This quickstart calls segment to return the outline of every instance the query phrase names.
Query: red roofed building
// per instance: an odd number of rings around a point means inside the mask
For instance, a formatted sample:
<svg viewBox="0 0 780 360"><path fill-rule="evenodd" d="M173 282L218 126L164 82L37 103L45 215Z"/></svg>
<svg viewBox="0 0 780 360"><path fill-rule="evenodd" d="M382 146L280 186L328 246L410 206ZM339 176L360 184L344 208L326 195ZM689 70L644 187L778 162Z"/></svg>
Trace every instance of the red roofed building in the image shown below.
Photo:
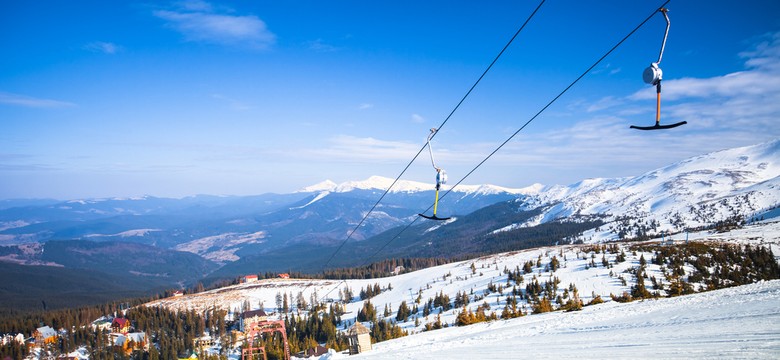
<svg viewBox="0 0 780 360"><path fill-rule="evenodd" d="M282 279L289 279L290 277L291 276L287 273L282 273L278 274L278 277Z"/></svg>
<svg viewBox="0 0 780 360"><path fill-rule="evenodd" d="M111 325L112 332L117 333L128 333L130 329L130 323L128 319L122 318L114 318Z"/></svg>
<svg viewBox="0 0 780 360"><path fill-rule="evenodd" d="M251 274L253 275L247 275L242 277L240 281L242 283L246 283L258 281L258 276L255 274Z"/></svg>

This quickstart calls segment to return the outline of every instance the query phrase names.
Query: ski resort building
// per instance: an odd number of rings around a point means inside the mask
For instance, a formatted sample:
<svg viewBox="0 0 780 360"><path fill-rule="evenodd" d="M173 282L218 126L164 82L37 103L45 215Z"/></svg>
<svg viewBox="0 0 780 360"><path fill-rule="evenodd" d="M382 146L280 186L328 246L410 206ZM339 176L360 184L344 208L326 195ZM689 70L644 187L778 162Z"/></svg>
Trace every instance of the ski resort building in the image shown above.
<svg viewBox="0 0 780 360"><path fill-rule="evenodd" d="M295 357L300 358L304 358L319 357L323 355L328 353L328 349L324 346L318 345L318 346L308 349L299 352L295 354Z"/></svg>
<svg viewBox="0 0 780 360"><path fill-rule="evenodd" d="M130 323L128 319L122 318L114 318L114 319L111 325L111 329L113 333L128 333L130 329Z"/></svg>
<svg viewBox="0 0 780 360"><path fill-rule="evenodd" d="M240 327L240 331L244 332L248 329L259 323L267 321L267 315L262 308L258 310L248 311L242 313L241 318Z"/></svg>
<svg viewBox="0 0 780 360"><path fill-rule="evenodd" d="M57 332L52 328L48 326L44 326L36 329L34 333L34 338L37 344L47 344L56 342L58 338Z"/></svg>
<svg viewBox="0 0 780 360"><path fill-rule="evenodd" d="M357 322L347 331L347 335L349 344L349 354L352 355L361 353L366 351L370 351L372 348L370 333L369 329L359 322Z"/></svg>
<svg viewBox="0 0 780 360"><path fill-rule="evenodd" d="M113 345L117 348L122 349L126 354L130 354L135 350L149 351L149 344L147 338L146 333L142 332L134 332L136 333L116 334L111 334L112 340Z"/></svg>

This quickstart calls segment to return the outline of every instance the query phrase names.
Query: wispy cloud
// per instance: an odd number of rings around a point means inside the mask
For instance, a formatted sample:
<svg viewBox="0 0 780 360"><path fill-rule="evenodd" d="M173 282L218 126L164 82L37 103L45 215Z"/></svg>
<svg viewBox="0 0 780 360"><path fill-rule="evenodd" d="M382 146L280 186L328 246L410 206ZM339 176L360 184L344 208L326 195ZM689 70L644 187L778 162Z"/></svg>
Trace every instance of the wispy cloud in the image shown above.
<svg viewBox="0 0 780 360"><path fill-rule="evenodd" d="M187 40L192 41L203 42L260 49L267 49L275 43L276 35L269 30L264 21L254 15L236 15L224 12L217 12L211 4L203 1L189 1L179 3L178 9L172 10L156 10L153 14L157 17L167 21L168 26L183 34Z"/></svg>
<svg viewBox="0 0 780 360"><path fill-rule="evenodd" d="M609 75L613 75L619 73L621 70L621 68L612 68L612 63L608 63L592 71L593 74L607 73Z"/></svg>
<svg viewBox="0 0 780 360"><path fill-rule="evenodd" d="M38 98L17 94L2 92L0 92L0 104L4 104L27 107L40 108L58 108L73 107L77 105L70 102L48 99Z"/></svg>
<svg viewBox="0 0 780 360"><path fill-rule="evenodd" d="M408 159L416 153L419 149L420 144L396 141L381 140L371 137L357 137L346 135L339 135L329 139L327 146L323 148L304 150L299 154L309 158L327 159L329 161L335 161L339 162L348 161L352 162L357 161L382 162L404 160Z"/></svg>
<svg viewBox="0 0 780 360"><path fill-rule="evenodd" d="M411 117L412 122L417 123L423 123L425 122L425 118L424 117L420 115L415 113L416 114L412 114Z"/></svg>
<svg viewBox="0 0 780 360"><path fill-rule="evenodd" d="M123 49L122 47L110 42L95 41L88 44L84 46L84 49L88 51L95 52L103 53L111 55L115 54Z"/></svg>
<svg viewBox="0 0 780 360"><path fill-rule="evenodd" d="M221 94L212 94L211 97L225 102L229 105L231 109L240 111L252 109L253 107L245 103L240 101Z"/></svg>
<svg viewBox="0 0 780 360"><path fill-rule="evenodd" d="M672 118L676 121L686 120L692 126L700 130L741 132L752 131L757 127L768 126L768 131L763 134L780 132L775 124L780 114L780 32L766 35L750 49L739 54L745 61L745 70L708 78L684 78L664 80L664 86L662 96L662 118ZM596 102L587 109L590 113L608 110L613 114L635 114L640 113L638 106L645 106L647 112L654 112L655 106L646 106L647 102L656 98L654 87L648 87L624 97L606 97Z"/></svg>
<svg viewBox="0 0 780 360"><path fill-rule="evenodd" d="M758 143L780 137L780 128L776 125L780 114L780 32L767 36L750 50L739 54L745 61L745 70L715 77L670 79L664 80L661 120L671 122L686 120L689 124L671 131L659 132L642 132L628 129L629 124L652 124L655 111L655 88L649 87L625 96L607 96L591 104L583 103L577 105L589 115L572 125L527 137L522 134L497 155L493 162L509 164L513 162L541 172L548 171L562 173L573 170L581 177L638 175L644 171L669 164L687 157L721 149Z"/></svg>
<svg viewBox="0 0 780 360"><path fill-rule="evenodd" d="M311 41L307 43L309 49L318 52L333 52L338 51L338 48L332 45L326 43L321 39L316 39L318 40Z"/></svg>
<svg viewBox="0 0 780 360"><path fill-rule="evenodd" d="M361 103L358 107L359 110L365 110L370 109L374 107L374 105L369 103Z"/></svg>

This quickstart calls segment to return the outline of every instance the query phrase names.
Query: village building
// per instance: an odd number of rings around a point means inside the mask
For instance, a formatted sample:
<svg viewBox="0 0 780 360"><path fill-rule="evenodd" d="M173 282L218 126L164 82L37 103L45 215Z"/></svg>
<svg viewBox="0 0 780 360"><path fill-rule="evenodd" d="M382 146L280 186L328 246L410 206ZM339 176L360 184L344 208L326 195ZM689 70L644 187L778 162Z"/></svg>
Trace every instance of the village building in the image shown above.
<svg viewBox="0 0 780 360"><path fill-rule="evenodd" d="M299 352L295 354L295 357L300 358L320 357L321 356L328 353L328 349L327 348L320 345L316 346L316 347L304 350Z"/></svg>
<svg viewBox="0 0 780 360"><path fill-rule="evenodd" d="M19 333L17 334L18 335L6 334L0 338L0 345L8 345L14 343L23 344L25 340L25 338L23 334Z"/></svg>
<svg viewBox="0 0 780 360"><path fill-rule="evenodd" d="M43 345L57 342L58 336L56 331L52 328L48 326L44 326L36 329L33 335L35 340L36 344Z"/></svg>
<svg viewBox="0 0 780 360"><path fill-rule="evenodd" d="M349 344L349 354L352 355L361 353L366 351L370 351L372 348L370 333L369 329L359 322L357 322L347 331L347 335Z"/></svg>
<svg viewBox="0 0 780 360"><path fill-rule="evenodd" d="M103 317L97 319L90 324L90 327L95 331L106 331L111 330L111 326L113 322L111 318L103 316Z"/></svg>
<svg viewBox="0 0 780 360"><path fill-rule="evenodd" d="M254 274L250 275L246 275L242 277L241 276L240 283L249 283L258 281L258 275Z"/></svg>
<svg viewBox="0 0 780 360"><path fill-rule="evenodd" d="M122 318L114 318L111 325L111 331L114 333L128 333L130 330L130 322L128 319Z"/></svg>
<svg viewBox="0 0 780 360"><path fill-rule="evenodd" d="M205 335L199 338L195 339L194 340L194 344L195 348L200 350L201 352L215 345L215 340L209 335Z"/></svg>
<svg viewBox="0 0 780 360"><path fill-rule="evenodd" d="M248 311L242 313L240 323L240 331L246 332L246 329L250 328L254 325L263 322L267 321L267 315L263 309Z"/></svg>
<svg viewBox="0 0 780 360"><path fill-rule="evenodd" d="M122 349L125 353L129 354L133 351L138 350L149 351L149 345L147 339L146 333L142 332L133 332L135 333L116 334L112 334L112 342L114 346Z"/></svg>
<svg viewBox="0 0 780 360"><path fill-rule="evenodd" d="M172 297L180 297L184 295L184 291L180 290L177 290L173 292Z"/></svg>
<svg viewBox="0 0 780 360"><path fill-rule="evenodd" d="M278 273L278 278L283 279L289 279L290 277L291 276L287 273L280 273L279 275Z"/></svg>
<svg viewBox="0 0 780 360"><path fill-rule="evenodd" d="M396 266L392 272L392 275L398 275L404 271L405 270L404 266L398 265L400 266Z"/></svg>

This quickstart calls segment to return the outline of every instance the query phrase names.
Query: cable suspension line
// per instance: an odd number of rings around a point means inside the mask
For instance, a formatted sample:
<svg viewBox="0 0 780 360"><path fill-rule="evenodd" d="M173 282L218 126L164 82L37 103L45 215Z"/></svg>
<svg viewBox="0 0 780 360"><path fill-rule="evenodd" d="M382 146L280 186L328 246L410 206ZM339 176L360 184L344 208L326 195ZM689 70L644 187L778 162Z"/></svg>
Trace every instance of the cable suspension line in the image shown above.
<svg viewBox="0 0 780 360"><path fill-rule="evenodd" d="M514 41L540 9L546 0L542 0L524 22L509 40L492 61L456 105L453 109L438 127L436 132L432 133L425 145L421 147L412 159L404 168L361 220L349 233L347 237L339 246L323 265L323 270L327 267L344 246L352 237L354 234L362 225L390 191L429 144L430 140L432 140L438 132L451 118L494 65ZM416 218L411 224L417 221ZM308 285L304 290L309 287Z"/></svg>
<svg viewBox="0 0 780 360"><path fill-rule="evenodd" d="M440 197L443 198L459 185L474 172L517 135L578 82L637 31L654 16L658 9L654 9L652 14L650 15L625 36L564 89L509 137L496 148ZM368 265L369 261L382 251L391 243L398 238L415 223L420 219L416 216L413 221L403 228L393 237L366 259L362 266ZM659 7L662 8L672 0L667 0ZM428 211L435 205L431 204L424 212Z"/></svg>

